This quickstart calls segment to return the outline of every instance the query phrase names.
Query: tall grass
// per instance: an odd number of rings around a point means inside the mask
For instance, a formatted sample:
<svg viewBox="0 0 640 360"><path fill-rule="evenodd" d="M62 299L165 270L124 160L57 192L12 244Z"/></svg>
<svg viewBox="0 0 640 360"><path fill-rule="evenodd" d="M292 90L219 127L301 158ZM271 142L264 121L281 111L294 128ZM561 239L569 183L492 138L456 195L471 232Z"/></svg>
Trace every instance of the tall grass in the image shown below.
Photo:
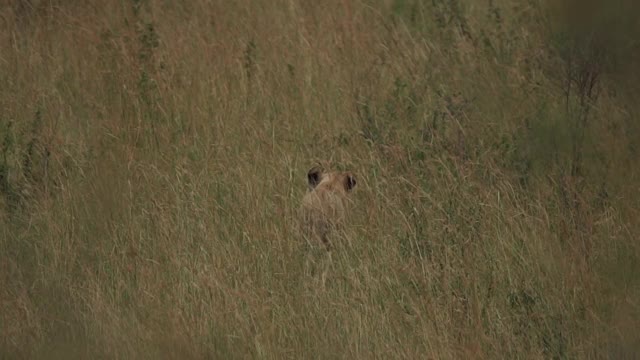
<svg viewBox="0 0 640 360"><path fill-rule="evenodd" d="M203 1L177 2L138 0L76 2L17 0L0 5L0 287L0 358L632 358L640 349L640 245L639 159L638 86L635 4L621 0L604 5L598 2L490 1ZM355 173L358 179L350 221L331 256L308 249L297 233L296 218L308 168L318 160Z"/></svg>

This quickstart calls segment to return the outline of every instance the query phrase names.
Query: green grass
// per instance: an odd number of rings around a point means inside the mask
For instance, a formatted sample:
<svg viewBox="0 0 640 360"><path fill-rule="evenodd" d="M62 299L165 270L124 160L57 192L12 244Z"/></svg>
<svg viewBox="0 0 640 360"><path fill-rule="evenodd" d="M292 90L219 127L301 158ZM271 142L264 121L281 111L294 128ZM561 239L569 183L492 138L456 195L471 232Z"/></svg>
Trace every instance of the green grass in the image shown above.
<svg viewBox="0 0 640 360"><path fill-rule="evenodd" d="M637 48L632 36L638 29L635 3L619 0L611 4L504 0L487 1L303 1L171 2L152 0L68 2L11 0L0 8L0 274L0 358L10 358L632 358L640 349L640 251L639 152ZM359 181L348 223L331 256L307 248L296 227L299 203L306 189L306 171L319 160L354 173Z"/></svg>

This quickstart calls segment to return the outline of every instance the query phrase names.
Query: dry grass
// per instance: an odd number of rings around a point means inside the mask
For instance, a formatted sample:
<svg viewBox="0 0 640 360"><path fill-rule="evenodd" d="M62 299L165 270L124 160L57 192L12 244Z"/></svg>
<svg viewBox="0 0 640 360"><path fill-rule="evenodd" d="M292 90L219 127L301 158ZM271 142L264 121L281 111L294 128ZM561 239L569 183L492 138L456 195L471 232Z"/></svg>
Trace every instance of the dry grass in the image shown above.
<svg viewBox="0 0 640 360"><path fill-rule="evenodd" d="M541 1L496 0L492 1L205 1L177 2L153 0L94 1L16 0L0 4L0 294L0 358L631 358L640 351L640 252L639 151L637 48L629 37L637 26L623 0L599 9L597 2L581 8L575 19ZM352 171L359 178L350 222L331 257L306 248L294 229L295 215L306 187L305 172L317 160L330 161L337 169ZM585 23L597 35L588 37L582 32Z"/></svg>

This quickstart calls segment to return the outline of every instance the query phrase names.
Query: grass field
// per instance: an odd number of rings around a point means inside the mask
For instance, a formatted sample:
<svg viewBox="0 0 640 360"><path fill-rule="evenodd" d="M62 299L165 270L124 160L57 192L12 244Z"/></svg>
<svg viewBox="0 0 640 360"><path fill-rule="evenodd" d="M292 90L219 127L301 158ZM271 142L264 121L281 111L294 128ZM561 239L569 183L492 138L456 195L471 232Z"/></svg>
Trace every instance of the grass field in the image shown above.
<svg viewBox="0 0 640 360"><path fill-rule="evenodd" d="M474 358L633 359L640 354L640 102L639 7L631 0L600 1L490 0L165 1L161 0L6 0L0 8L0 358L195 358L310 358L455 359ZM331 254L307 248L296 227L299 204L306 189L306 171L319 160L356 174L358 182L348 223Z"/></svg>

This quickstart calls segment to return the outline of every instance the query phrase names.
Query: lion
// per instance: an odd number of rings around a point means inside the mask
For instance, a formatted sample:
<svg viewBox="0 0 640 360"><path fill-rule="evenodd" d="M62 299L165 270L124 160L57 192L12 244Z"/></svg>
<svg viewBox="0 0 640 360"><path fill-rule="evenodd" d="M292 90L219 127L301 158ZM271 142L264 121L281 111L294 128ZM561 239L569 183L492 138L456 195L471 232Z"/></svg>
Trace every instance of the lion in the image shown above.
<svg viewBox="0 0 640 360"><path fill-rule="evenodd" d="M348 205L351 201L349 197L356 185L356 179L354 175L348 172L325 171L321 166L314 166L307 172L308 190L303 198L301 207L303 231L307 240L311 242L321 243L325 245L327 250L331 250L331 246L330 235L340 228L344 222Z"/></svg>

